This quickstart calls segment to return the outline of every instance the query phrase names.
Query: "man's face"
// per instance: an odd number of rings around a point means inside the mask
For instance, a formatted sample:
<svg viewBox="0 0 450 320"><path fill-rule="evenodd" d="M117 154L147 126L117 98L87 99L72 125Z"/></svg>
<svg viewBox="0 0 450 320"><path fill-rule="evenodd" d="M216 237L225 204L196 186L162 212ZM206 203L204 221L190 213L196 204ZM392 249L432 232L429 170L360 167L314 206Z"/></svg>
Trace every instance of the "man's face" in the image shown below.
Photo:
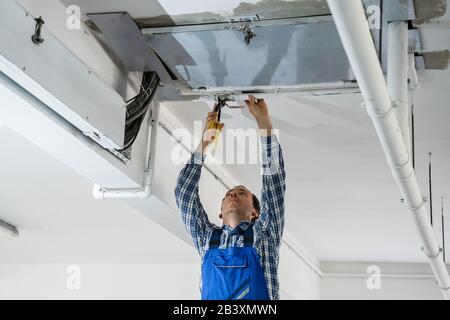
<svg viewBox="0 0 450 320"><path fill-rule="evenodd" d="M253 207L253 195L248 189L243 186L237 186L228 191L225 196L222 202L222 212L220 218L225 220L231 215L238 216L243 220L250 221L258 216L258 212Z"/></svg>

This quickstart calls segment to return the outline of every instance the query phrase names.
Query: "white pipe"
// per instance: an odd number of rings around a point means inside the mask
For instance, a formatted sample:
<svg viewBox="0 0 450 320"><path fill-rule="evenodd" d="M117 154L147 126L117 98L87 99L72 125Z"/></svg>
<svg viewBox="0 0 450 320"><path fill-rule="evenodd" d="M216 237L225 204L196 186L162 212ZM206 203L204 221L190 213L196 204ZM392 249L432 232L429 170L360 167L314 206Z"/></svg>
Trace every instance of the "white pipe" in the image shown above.
<svg viewBox="0 0 450 320"><path fill-rule="evenodd" d="M420 87L421 86L417 73L415 63L415 58L414 53L410 53L408 56L408 78L410 79L410 83L409 86L411 90L414 90Z"/></svg>
<svg viewBox="0 0 450 320"><path fill-rule="evenodd" d="M415 63L415 58L414 53L409 53L408 56L408 76L409 80L408 95L408 100L411 114L413 113L413 109L415 104L415 92L421 85L418 76ZM410 127L412 127L412 119L410 116ZM411 151L411 155L413 151L411 147Z"/></svg>
<svg viewBox="0 0 450 320"><path fill-rule="evenodd" d="M132 198L137 198L141 199L148 198L151 194L151 186L147 185L142 189L107 189L99 185L94 184L93 193L94 198L99 199L110 199L117 198L115 199Z"/></svg>
<svg viewBox="0 0 450 320"><path fill-rule="evenodd" d="M361 0L327 0L344 47L366 103L366 107L374 125L396 182L413 216L425 255L429 258L430 265L445 299L450 299L450 278L441 256L442 253L436 240L428 217L428 213L411 164L411 159L408 154L392 104L371 35L363 6Z"/></svg>
<svg viewBox="0 0 450 320"><path fill-rule="evenodd" d="M435 277L431 274L395 274L397 273L388 274L382 273L379 278L407 279L434 279ZM365 273L329 273L325 272L323 275L324 278L366 278L366 279L371 276L371 274Z"/></svg>
<svg viewBox="0 0 450 320"><path fill-rule="evenodd" d="M147 149L145 163L143 183L143 187L138 189L108 189L97 184L94 185L93 190L93 196L97 199L116 199L133 198L144 199L150 197L151 193L151 186L153 175L153 170L155 163L157 131L159 115L159 103L151 102L151 106L149 118L151 122L149 127L147 141Z"/></svg>
<svg viewBox="0 0 450 320"><path fill-rule="evenodd" d="M390 22L388 25L388 46L387 50L388 54L387 69L387 83L389 94L396 108L395 110L402 134L404 142L407 148L408 154L411 154L411 142L409 126L410 112L410 106L408 102L408 32L408 26L406 21L399 21L397 22Z"/></svg>

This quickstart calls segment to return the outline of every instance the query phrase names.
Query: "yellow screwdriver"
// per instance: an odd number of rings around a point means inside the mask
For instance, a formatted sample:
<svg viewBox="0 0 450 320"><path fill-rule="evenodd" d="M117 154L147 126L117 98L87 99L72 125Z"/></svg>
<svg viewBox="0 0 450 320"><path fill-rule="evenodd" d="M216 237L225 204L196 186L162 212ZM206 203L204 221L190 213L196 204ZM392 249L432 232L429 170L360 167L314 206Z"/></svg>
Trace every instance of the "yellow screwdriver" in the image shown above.
<svg viewBox="0 0 450 320"><path fill-rule="evenodd" d="M217 143L220 133L221 127L217 127L220 122L221 114L221 110L226 104L226 99L222 99L219 97L217 102L214 107L213 112L217 112L218 113L217 120L218 121L210 122L207 129L209 130L212 129L218 130L215 135L214 144L214 149Z"/></svg>

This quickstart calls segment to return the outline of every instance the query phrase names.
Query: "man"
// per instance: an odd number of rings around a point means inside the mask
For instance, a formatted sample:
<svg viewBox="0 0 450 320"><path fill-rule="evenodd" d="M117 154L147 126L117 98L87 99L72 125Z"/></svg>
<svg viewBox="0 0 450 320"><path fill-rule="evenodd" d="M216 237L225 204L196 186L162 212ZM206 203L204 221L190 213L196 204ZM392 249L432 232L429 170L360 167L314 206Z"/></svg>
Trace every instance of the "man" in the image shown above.
<svg viewBox="0 0 450 320"><path fill-rule="evenodd" d="M181 212L182 219L202 259L201 295L204 300L244 299L249 300L279 300L279 288L278 273L279 251L284 225L285 172L282 151L273 130L267 106L263 100L250 96L246 101L247 107L257 122L261 137L263 157L263 171L261 201L244 186L237 186L228 191L222 201L220 217L223 221L223 226L219 227L211 223L200 201L198 190L200 176L206 150L220 132L224 125L217 122L217 113L211 111L208 115L202 140L190 160L179 174L175 194L177 205ZM208 130L212 122L218 130Z"/></svg>

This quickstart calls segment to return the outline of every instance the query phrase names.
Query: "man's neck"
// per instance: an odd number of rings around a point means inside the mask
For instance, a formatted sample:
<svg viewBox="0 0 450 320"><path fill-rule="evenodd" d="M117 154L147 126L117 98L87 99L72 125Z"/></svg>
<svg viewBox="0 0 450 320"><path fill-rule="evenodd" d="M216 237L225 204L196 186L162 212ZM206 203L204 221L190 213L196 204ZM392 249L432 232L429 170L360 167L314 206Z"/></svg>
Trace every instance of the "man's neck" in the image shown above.
<svg viewBox="0 0 450 320"><path fill-rule="evenodd" d="M227 222L224 221L223 223L224 225L228 225L230 228L234 229L239 226L242 222L246 222L250 223L250 221L239 219L241 220L231 220L233 221L227 220Z"/></svg>
<svg viewBox="0 0 450 320"><path fill-rule="evenodd" d="M237 225L238 227L241 221L234 221L232 222L224 222L224 225L227 225L233 229L237 227Z"/></svg>

